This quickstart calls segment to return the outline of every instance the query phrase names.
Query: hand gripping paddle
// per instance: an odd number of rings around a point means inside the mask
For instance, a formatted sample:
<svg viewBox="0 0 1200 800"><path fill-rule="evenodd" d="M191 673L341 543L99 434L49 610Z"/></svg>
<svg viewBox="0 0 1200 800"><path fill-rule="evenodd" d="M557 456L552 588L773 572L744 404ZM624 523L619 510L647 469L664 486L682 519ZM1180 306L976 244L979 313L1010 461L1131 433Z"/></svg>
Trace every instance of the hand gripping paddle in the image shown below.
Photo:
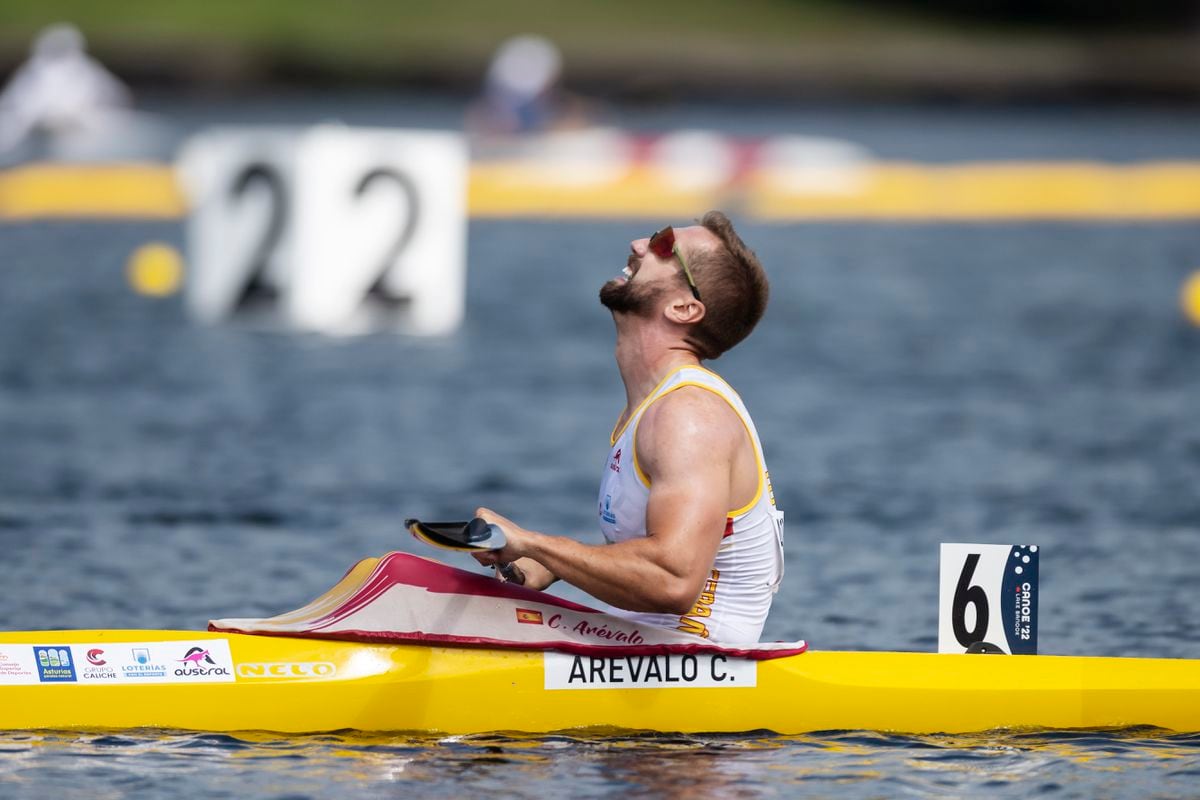
<svg viewBox="0 0 1200 800"><path fill-rule="evenodd" d="M436 547L462 552L479 552L499 550L505 546L506 539L502 529L497 525L488 523L481 518L477 517L467 522L424 522L411 518L405 520L405 525L414 537ZM496 566L505 580L519 585L524 583L524 574L518 567L509 563L498 563Z"/></svg>

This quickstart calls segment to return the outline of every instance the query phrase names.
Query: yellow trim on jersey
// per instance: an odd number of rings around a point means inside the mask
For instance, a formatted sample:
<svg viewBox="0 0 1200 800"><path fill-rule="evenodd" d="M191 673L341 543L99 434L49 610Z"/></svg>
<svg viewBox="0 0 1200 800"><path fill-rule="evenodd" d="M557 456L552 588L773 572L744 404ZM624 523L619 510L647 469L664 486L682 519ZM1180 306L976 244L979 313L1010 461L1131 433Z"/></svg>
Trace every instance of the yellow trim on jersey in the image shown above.
<svg viewBox="0 0 1200 800"><path fill-rule="evenodd" d="M654 403L681 388L692 386L713 393L728 404L742 424L754 451L755 461L758 471L757 487L753 499L747 504L735 510L728 512L727 517L736 518L750 511L762 497L766 473L765 464L754 434L744 416L731 399L715 388L695 381L684 381L657 396L653 392L647 399ZM635 473L648 490L651 485L650 477L643 472L638 459L636 440L642 416L638 414L631 443ZM732 392L733 390L725 381L711 371L698 368L721 380Z"/></svg>
<svg viewBox="0 0 1200 800"><path fill-rule="evenodd" d="M639 417L646 407L655 399L655 395L670 378L683 369L698 368L691 365L683 365L673 369L665 375L637 407L618 428L616 423L610 437L610 447L614 445L626 429L631 421Z"/></svg>

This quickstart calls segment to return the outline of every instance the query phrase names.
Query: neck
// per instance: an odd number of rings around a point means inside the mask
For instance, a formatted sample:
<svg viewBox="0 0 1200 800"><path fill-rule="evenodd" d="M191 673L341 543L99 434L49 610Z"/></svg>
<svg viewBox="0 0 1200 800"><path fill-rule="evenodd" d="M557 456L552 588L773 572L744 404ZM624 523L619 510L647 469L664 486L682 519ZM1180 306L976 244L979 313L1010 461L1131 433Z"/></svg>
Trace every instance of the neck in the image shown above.
<svg viewBox="0 0 1200 800"><path fill-rule="evenodd" d="M690 347L678 339L669 339L647 326L623 325L618 320L617 329L616 361L626 392L626 413L631 413L671 371L683 366L698 366L701 360Z"/></svg>

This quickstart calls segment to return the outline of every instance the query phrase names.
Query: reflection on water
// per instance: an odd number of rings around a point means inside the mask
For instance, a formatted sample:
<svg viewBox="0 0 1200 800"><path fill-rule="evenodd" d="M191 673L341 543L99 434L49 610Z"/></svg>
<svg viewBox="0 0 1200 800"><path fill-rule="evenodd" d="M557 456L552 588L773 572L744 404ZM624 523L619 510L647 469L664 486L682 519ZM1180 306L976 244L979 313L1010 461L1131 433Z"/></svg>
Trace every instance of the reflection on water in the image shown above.
<svg viewBox="0 0 1200 800"><path fill-rule="evenodd" d="M148 731L113 733L48 732L0 734L0 795L18 797L26 781L36 775L40 796L55 796L88 784L90 797L118 797L135 790L142 796L187 796L187 787L202 779L206 796L228 792L241 796L338 797L498 795L541 799L569 787L572 797L615 795L682 798L704 793L720 797L747 795L836 795L840 797L1008 795L1101 796L1184 796L1199 776L1200 735L1176 735L1148 728L1106 731L999 731L963 736L912 736L857 732L832 732L788 737L766 734L687 736L586 731L546 736L489 735L445 737L345 733L283 738L265 733L195 734Z"/></svg>

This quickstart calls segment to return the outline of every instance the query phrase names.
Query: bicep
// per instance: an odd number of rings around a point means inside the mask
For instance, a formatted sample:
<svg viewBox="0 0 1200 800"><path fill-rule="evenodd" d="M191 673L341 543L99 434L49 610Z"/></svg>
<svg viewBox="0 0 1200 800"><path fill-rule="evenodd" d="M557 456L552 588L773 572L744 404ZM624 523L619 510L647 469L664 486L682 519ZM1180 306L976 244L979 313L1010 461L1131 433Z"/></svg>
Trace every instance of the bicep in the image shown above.
<svg viewBox="0 0 1200 800"><path fill-rule="evenodd" d="M711 406L705 398L681 398L662 408L653 418L653 425L644 437L639 429L638 459L650 480L646 525L649 536L660 539L672 562L670 570L699 584L707 577L724 533L729 508L733 449L719 417L714 419Z"/></svg>

